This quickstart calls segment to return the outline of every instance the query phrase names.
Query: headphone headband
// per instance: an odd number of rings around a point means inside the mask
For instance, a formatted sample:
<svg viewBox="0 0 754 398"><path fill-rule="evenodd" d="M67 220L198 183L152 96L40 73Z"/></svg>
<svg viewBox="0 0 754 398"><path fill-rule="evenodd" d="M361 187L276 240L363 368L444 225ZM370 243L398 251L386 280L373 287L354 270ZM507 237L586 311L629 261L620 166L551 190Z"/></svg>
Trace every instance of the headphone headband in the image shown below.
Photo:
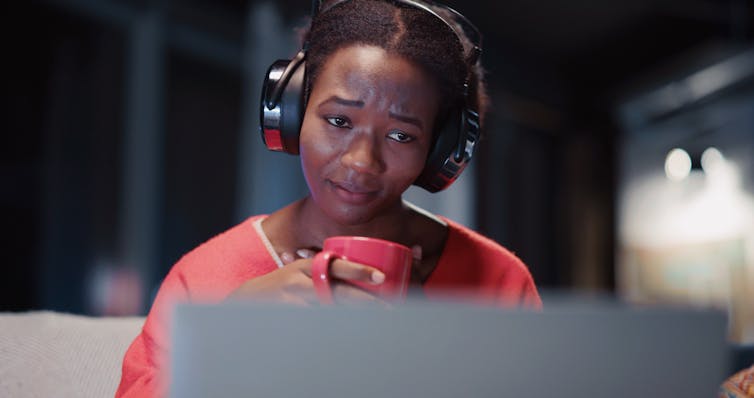
<svg viewBox="0 0 754 398"><path fill-rule="evenodd" d="M470 67L476 64L482 52L482 35L476 26L460 13L451 7L428 0L419 1L411 0L386 0L395 4L404 4L424 11L433 15L444 23L458 38L463 47L461 37L466 36L471 43L472 46L465 58L468 66ZM323 10L323 0L312 0L312 20L320 13L325 12L335 7L350 1L351 0L335 0L328 3ZM447 11L453 16L454 22L459 24L463 32L459 32L457 27L435 11L432 7L443 9ZM308 43L304 43L304 49L308 49Z"/></svg>

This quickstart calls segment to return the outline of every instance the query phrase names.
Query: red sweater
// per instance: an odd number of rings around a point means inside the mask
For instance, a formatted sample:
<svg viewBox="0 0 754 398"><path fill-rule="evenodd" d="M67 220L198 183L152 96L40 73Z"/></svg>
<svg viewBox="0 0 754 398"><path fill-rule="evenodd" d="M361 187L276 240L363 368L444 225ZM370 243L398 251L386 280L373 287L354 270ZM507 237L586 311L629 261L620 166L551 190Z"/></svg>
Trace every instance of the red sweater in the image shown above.
<svg viewBox="0 0 754 398"><path fill-rule="evenodd" d="M133 341L125 355L120 385L115 397L154 397L167 395L167 381L161 376L166 373L169 348L168 329L172 307L177 302L187 301L209 303L221 301L246 281L277 269L278 265L254 225L262 216L255 216L217 236L185 255L170 271L162 283L140 335ZM540 299L528 269L516 256L493 241L452 221L442 218L448 223L449 233L445 246L435 269L421 288L429 299L445 297L448 292L463 292L465 298L484 303L497 303L505 307L522 306L536 308L542 307Z"/></svg>

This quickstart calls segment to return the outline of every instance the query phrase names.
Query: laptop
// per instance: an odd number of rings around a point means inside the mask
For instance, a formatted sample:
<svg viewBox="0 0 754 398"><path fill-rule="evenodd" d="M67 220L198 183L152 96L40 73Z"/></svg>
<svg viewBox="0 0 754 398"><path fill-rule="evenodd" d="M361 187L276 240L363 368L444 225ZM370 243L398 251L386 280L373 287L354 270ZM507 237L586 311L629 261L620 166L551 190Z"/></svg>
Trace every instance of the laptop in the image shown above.
<svg viewBox="0 0 754 398"><path fill-rule="evenodd" d="M295 308L244 303L226 303L218 305L181 305L174 316L170 396L176 398L209 397L363 397L367 398L404 397L414 398L463 397L714 397L727 371L726 316L720 312L676 309L630 309L615 305L557 305L542 312L504 311L499 309L446 304L411 304L391 309L368 307Z"/></svg>

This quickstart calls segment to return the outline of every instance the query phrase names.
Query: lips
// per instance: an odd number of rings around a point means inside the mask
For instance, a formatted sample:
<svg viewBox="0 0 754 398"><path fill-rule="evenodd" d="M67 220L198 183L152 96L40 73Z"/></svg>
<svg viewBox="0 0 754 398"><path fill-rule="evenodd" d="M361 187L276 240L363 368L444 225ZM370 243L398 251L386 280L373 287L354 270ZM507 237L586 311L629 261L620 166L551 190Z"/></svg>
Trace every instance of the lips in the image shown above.
<svg viewBox="0 0 754 398"><path fill-rule="evenodd" d="M342 181L336 182L331 180L327 180L330 186L337 197L343 201L350 204L365 204L377 197L379 190L369 186L351 182L349 181Z"/></svg>

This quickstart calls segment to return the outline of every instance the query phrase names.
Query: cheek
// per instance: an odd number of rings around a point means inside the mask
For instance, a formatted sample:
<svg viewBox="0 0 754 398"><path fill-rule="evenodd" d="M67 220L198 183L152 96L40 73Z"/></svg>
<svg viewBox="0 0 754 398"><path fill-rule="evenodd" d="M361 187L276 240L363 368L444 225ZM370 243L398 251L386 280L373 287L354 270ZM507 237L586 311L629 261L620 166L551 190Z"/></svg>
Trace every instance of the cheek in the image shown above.
<svg viewBox="0 0 754 398"><path fill-rule="evenodd" d="M391 159L388 163L392 165L392 170L391 174L395 177L395 181L403 188L406 189L416 180L423 170L427 153L427 148L416 148L415 150L407 151L402 151L397 153L391 154Z"/></svg>
<svg viewBox="0 0 754 398"><path fill-rule="evenodd" d="M305 119L302 125L299 146L302 168L305 176L309 181L309 177L321 172L328 167L327 165L331 163L337 153L338 149L332 142L322 135L317 133L317 130L312 128L311 124Z"/></svg>

